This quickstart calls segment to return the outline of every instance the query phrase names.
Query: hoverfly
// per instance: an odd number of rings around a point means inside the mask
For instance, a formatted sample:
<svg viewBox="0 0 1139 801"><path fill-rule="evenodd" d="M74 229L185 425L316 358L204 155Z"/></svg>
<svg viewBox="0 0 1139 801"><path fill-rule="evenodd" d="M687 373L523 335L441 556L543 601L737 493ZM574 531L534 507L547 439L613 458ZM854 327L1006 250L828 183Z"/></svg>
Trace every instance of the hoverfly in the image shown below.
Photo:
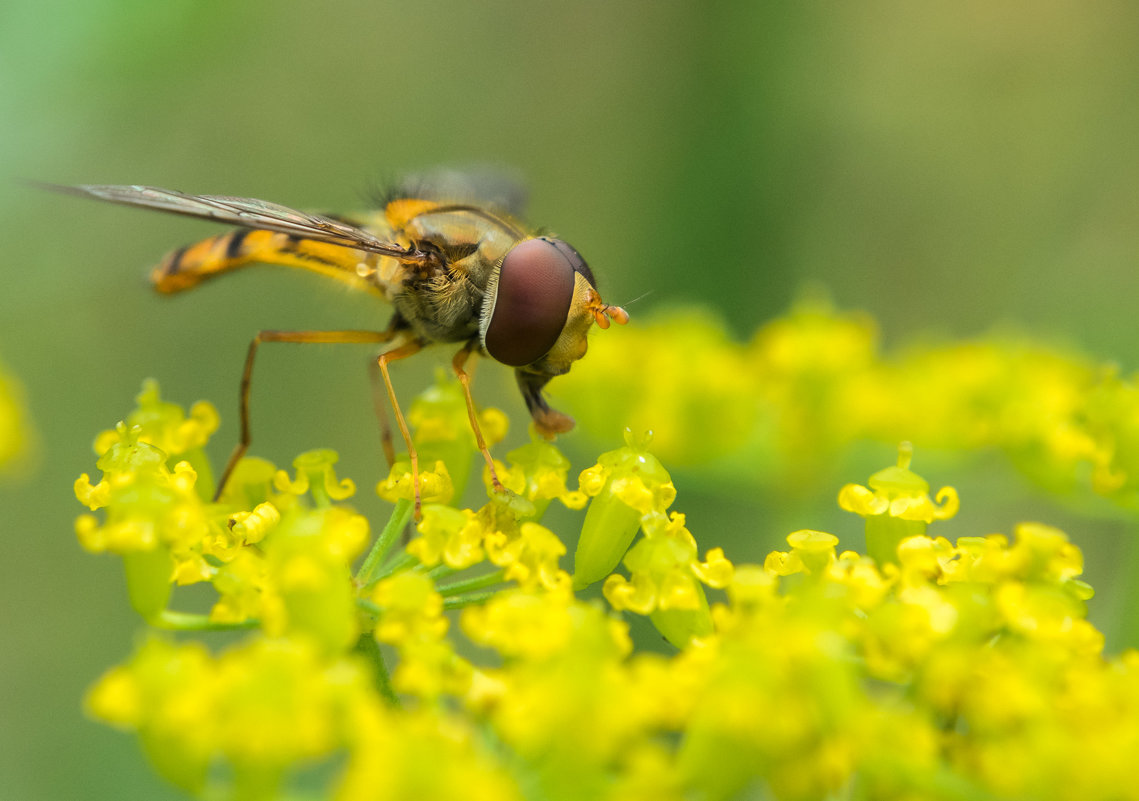
<svg viewBox="0 0 1139 801"><path fill-rule="evenodd" d="M489 467L494 491L503 492L477 421L466 362L475 352L514 368L521 393L538 431L549 439L574 427L573 419L549 406L541 393L551 378L565 373L586 353L588 329L595 323L602 328L629 320L625 310L602 302L593 273L578 252L563 240L535 234L507 213L485 204L427 198L425 193L404 192L388 200L382 210L352 218L311 214L253 198L188 194L147 186L86 185L48 188L117 203L236 224L242 227L169 253L151 272L151 281L160 293L177 293L194 287L203 281L254 263L278 264L319 273L386 299L395 309L385 330L260 331L250 343L242 377L240 397L240 438L218 483L217 498L250 444L249 403L252 369L259 345L266 342L317 343L379 343L386 347L376 360L402 436L408 448L418 518L420 503L417 453L395 395L387 366L434 343L462 343L451 364L462 386L477 446ZM389 465L395 461L389 433L385 430L384 447Z"/></svg>

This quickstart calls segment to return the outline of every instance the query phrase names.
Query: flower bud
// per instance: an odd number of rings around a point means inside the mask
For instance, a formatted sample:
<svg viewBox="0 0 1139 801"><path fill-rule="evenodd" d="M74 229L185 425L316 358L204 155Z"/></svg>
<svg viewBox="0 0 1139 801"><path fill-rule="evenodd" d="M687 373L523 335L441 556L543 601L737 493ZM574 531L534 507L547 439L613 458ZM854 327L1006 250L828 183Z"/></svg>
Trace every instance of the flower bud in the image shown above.
<svg viewBox="0 0 1139 801"><path fill-rule="evenodd" d="M580 487L591 499L575 554L574 589L581 589L607 576L617 565L628 549L640 525L641 517L651 512L664 512L675 498L676 490L666 469L647 449L651 436L651 431L638 439L626 428L624 447L602 454L596 465L584 471L579 479Z"/></svg>

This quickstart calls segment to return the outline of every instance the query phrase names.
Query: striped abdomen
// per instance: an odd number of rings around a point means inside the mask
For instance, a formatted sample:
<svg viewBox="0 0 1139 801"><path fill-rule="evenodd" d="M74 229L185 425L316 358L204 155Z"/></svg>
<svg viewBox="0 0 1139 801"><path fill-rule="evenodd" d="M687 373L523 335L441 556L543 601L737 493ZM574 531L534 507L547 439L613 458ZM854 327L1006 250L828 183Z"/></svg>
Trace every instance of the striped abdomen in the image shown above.
<svg viewBox="0 0 1139 801"><path fill-rule="evenodd" d="M370 263L374 258L351 248L308 240L291 235L256 229L238 229L207 239L169 253L151 272L151 279L158 292L173 293L189 289L210 278L253 263L279 264L319 273L374 291L379 288L362 277L374 270Z"/></svg>

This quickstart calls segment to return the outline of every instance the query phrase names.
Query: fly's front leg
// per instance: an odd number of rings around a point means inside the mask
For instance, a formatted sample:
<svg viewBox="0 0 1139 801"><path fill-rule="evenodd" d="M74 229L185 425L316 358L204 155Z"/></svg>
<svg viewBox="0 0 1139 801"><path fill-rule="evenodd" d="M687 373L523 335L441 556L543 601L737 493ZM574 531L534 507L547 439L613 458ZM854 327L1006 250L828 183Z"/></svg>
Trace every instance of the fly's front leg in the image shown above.
<svg viewBox="0 0 1139 801"><path fill-rule="evenodd" d="M414 516L417 521L421 519L421 498L418 467L418 456L407 425L398 403L390 377L387 364L411 356L423 348L419 341L411 341L380 355L377 360L377 364L382 375L395 416L397 424L408 448L414 496Z"/></svg>
<svg viewBox="0 0 1139 801"><path fill-rule="evenodd" d="M227 463L218 484L214 497L215 502L220 498L237 464L247 451L251 442L249 403L252 374L256 355L260 344L268 342L280 342L302 344L375 344L389 342L400 332L394 325L384 332L353 330L331 331L285 331L269 330L261 331L254 337L249 346L242 376L240 394L240 438Z"/></svg>
<svg viewBox="0 0 1139 801"><path fill-rule="evenodd" d="M476 438L476 443L489 469L493 489L497 493L502 493L506 491L499 479L492 459L482 434L470 389L470 376L464 369L464 365L477 344L473 340L453 357L452 367L460 381L464 394L471 426Z"/></svg>

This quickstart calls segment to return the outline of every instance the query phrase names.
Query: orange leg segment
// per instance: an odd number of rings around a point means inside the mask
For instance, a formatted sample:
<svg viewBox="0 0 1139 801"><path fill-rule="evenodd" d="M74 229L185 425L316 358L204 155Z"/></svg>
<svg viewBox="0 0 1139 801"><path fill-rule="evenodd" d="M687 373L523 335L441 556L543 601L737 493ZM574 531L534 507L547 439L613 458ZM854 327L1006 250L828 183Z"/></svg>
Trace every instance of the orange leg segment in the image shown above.
<svg viewBox="0 0 1139 801"><path fill-rule="evenodd" d="M214 500L219 499L237 464L247 451L251 442L250 416L249 409L251 384L254 362L260 344L267 342L280 342L302 344L376 344L390 341L399 333L393 328L383 332L356 330L326 331L284 331L270 330L260 331L250 343L241 381L240 400L240 439L229 458L215 491Z"/></svg>
<svg viewBox="0 0 1139 801"><path fill-rule="evenodd" d="M390 377L387 364L413 355L423 348L419 341L410 341L390 351L381 354L376 361L383 378L395 416L397 424L407 446L411 465L412 482L414 487L414 514L417 521L421 519L421 501L418 468L418 455L411 438L409 430L398 403Z"/></svg>
<svg viewBox="0 0 1139 801"><path fill-rule="evenodd" d="M502 493L506 491L498 478L494 464L482 434L470 389L470 375L464 370L464 366L473 349L473 342L460 350L453 359L452 364L453 369L460 381L464 394L471 426L476 438L476 443L489 469L493 490L498 493Z"/></svg>

